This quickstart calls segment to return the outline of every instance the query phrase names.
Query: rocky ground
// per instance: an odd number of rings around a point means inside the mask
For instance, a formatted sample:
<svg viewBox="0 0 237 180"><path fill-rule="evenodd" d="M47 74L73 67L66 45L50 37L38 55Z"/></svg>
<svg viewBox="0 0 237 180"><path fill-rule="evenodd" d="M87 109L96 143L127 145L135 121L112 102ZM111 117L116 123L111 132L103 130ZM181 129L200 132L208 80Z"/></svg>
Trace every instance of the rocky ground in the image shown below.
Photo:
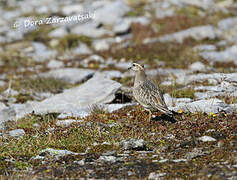
<svg viewBox="0 0 237 180"><path fill-rule="evenodd" d="M90 178L95 179L231 179L237 179L237 33L237 0L130 0L70 1L44 0L40 1L22 0L0 1L0 154L0 179ZM131 90L134 74L126 70L133 62L137 62L145 65L148 75L160 86L164 93L165 100L170 109L177 112L175 121L168 119L160 113L154 114L152 122L148 122L148 114L132 99ZM81 14L80 21L70 20L48 24L40 21L49 18L72 17Z"/></svg>

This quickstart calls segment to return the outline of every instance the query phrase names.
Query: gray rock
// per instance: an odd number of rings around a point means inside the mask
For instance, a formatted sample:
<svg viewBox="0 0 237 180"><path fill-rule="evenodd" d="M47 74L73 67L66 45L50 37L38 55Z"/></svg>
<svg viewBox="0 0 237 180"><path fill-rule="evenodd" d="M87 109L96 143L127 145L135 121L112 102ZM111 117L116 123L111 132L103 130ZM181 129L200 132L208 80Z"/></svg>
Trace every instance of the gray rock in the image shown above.
<svg viewBox="0 0 237 180"><path fill-rule="evenodd" d="M165 93L167 94L164 94L164 100L165 102L168 107L172 107L175 101L174 98L172 98L169 94Z"/></svg>
<svg viewBox="0 0 237 180"><path fill-rule="evenodd" d="M112 151L106 152L101 155L103 156L111 156L116 155L116 151L114 150Z"/></svg>
<svg viewBox="0 0 237 180"><path fill-rule="evenodd" d="M215 97L227 95L226 94L225 92L215 92L209 91L207 92L195 92L194 94L195 96L198 100L203 99L207 99Z"/></svg>
<svg viewBox="0 0 237 180"><path fill-rule="evenodd" d="M75 153L71 151L65 150L58 150L50 148L46 148L46 149L41 150L39 154L39 156L38 154L35 158L34 156L33 159L42 159L47 158L48 155L53 157L57 157L56 158L68 155L76 155L79 153Z"/></svg>
<svg viewBox="0 0 237 180"><path fill-rule="evenodd" d="M182 162L186 162L188 160L186 159L175 159L170 161L177 163Z"/></svg>
<svg viewBox="0 0 237 180"><path fill-rule="evenodd" d="M188 75L180 73L178 77L179 77L176 81L176 83L181 84L187 84L193 82L202 82L208 80L213 82L213 79L216 83L220 82L224 81L222 80L229 81L233 81L233 82L237 81L237 73L222 73L204 74L201 73L199 74Z"/></svg>
<svg viewBox="0 0 237 180"><path fill-rule="evenodd" d="M115 78L119 78L123 77L123 75L120 71L114 70L107 70L109 71L105 71L99 72L105 75L106 77L110 79Z"/></svg>
<svg viewBox="0 0 237 180"><path fill-rule="evenodd" d="M174 5L182 7L187 6L194 6L205 9L206 10L208 9L209 10L214 8L215 6L215 2L212 0L191 0L193 1L185 0L170 0L169 2L173 4Z"/></svg>
<svg viewBox="0 0 237 180"><path fill-rule="evenodd" d="M115 23L119 18L124 16L129 10L130 12L130 7L127 5L126 4L124 0L118 0L105 4L101 7L97 9L96 9L95 13L95 17L94 19L95 21L103 24L107 24L111 25L115 24ZM107 17L108 17L109 14L109 18L104 18Z"/></svg>
<svg viewBox="0 0 237 180"><path fill-rule="evenodd" d="M32 107L31 103L39 103L37 102L32 102L28 101L27 103L23 104L11 104L10 108L10 110L11 108L14 113L14 117L15 119L19 119L23 117L27 114L32 113L33 110Z"/></svg>
<svg viewBox="0 0 237 180"><path fill-rule="evenodd" d="M190 113L198 112L215 113L217 113L223 110L226 112L232 112L233 110L230 106L226 104L222 101L218 99L214 98L215 99L201 100L200 100L188 103L176 103L176 106L173 108L171 108L175 111L177 111L181 109L185 112L192 112Z"/></svg>
<svg viewBox="0 0 237 180"><path fill-rule="evenodd" d="M0 87L3 86L5 86L7 83L4 81L0 80Z"/></svg>
<svg viewBox="0 0 237 180"><path fill-rule="evenodd" d="M222 31L222 39L224 39L228 42L230 42L230 44L236 44L237 40L237 17L235 16L236 17L232 17L221 20L218 24L219 29Z"/></svg>
<svg viewBox="0 0 237 180"><path fill-rule="evenodd" d="M206 66L202 63L200 62L196 62L192 64L189 66L189 70L190 69L195 72L200 71L205 71L206 70Z"/></svg>
<svg viewBox="0 0 237 180"><path fill-rule="evenodd" d="M22 129L15 129L17 130L13 130L9 131L9 135L13 137L20 137L25 135L25 131Z"/></svg>
<svg viewBox="0 0 237 180"><path fill-rule="evenodd" d="M98 160L99 161L104 162L115 163L117 160L118 159L114 156L100 156Z"/></svg>
<svg viewBox="0 0 237 180"><path fill-rule="evenodd" d="M20 93L19 92L13 89L9 88L5 90L2 94L7 97L12 96L16 96Z"/></svg>
<svg viewBox="0 0 237 180"><path fill-rule="evenodd" d="M6 127L4 125L5 123L5 122L9 121L13 121L15 117L16 113L14 109L10 108L6 108L0 111L0 130L2 130Z"/></svg>
<svg viewBox="0 0 237 180"><path fill-rule="evenodd" d="M64 65L64 63L60 61L54 59L52 60L48 63L47 67L51 69L60 68L62 68Z"/></svg>
<svg viewBox="0 0 237 180"><path fill-rule="evenodd" d="M216 46L214 45L210 45L212 44L208 45L210 44L201 44L203 45L198 45L193 48L195 51L215 51L216 50Z"/></svg>
<svg viewBox="0 0 237 180"><path fill-rule="evenodd" d="M120 34L128 32L130 28L131 22L131 21L124 19L121 19L117 20L117 21L115 25L114 24L113 30L116 34Z"/></svg>
<svg viewBox="0 0 237 180"><path fill-rule="evenodd" d="M162 177L166 175L166 173L157 173L153 172L149 174L148 179L152 179L151 180L153 179L156 180L161 178Z"/></svg>
<svg viewBox="0 0 237 180"><path fill-rule="evenodd" d="M86 165L85 164L85 159L83 159L79 161L75 161L73 162L79 165L82 166Z"/></svg>
<svg viewBox="0 0 237 180"><path fill-rule="evenodd" d="M87 58L86 58L79 63L85 67L88 67L91 61L92 62L96 62L100 64L104 64L105 62L104 58L100 56L95 54L96 55L92 55Z"/></svg>
<svg viewBox="0 0 237 180"><path fill-rule="evenodd" d="M40 76L45 77L52 77L65 80L66 81L75 84L75 83L79 83L86 79L90 77L94 74L94 70L87 69L71 68L63 68L59 69L54 69L44 73L41 73Z"/></svg>
<svg viewBox="0 0 237 180"><path fill-rule="evenodd" d="M78 14L82 13L83 9L84 9L82 5L80 4L71 4L69 5L63 6L62 11L63 14L68 16L73 14L80 15Z"/></svg>
<svg viewBox="0 0 237 180"><path fill-rule="evenodd" d="M186 153L185 157L189 160L190 160L197 157L202 156L206 154L207 154L207 152L203 152L201 148L195 148L190 152Z"/></svg>
<svg viewBox="0 0 237 180"><path fill-rule="evenodd" d="M72 109L68 112L64 112L59 115L58 118L59 119L64 119L69 117L80 118L84 118L90 115L91 111L91 109L89 108L82 108L80 109Z"/></svg>
<svg viewBox="0 0 237 180"><path fill-rule="evenodd" d="M156 9L155 16L156 14L156 18L161 19L167 17L171 17L175 15L175 10L172 8L164 10Z"/></svg>
<svg viewBox="0 0 237 180"><path fill-rule="evenodd" d="M107 30L106 30L103 28L102 27L98 28L97 27L99 24L92 22L87 22L89 23L80 24L71 29L71 33L75 34L82 35L94 38L98 38L105 35L112 35L114 34ZM108 18L103 18L106 19L110 19Z"/></svg>
<svg viewBox="0 0 237 180"><path fill-rule="evenodd" d="M40 127L41 126L37 123L34 123L33 126L34 127L39 129Z"/></svg>
<svg viewBox="0 0 237 180"><path fill-rule="evenodd" d="M101 105L104 110L109 112L110 113L111 113L122 108L134 105L135 104L130 103L126 103L124 104L104 104L102 105L101 103Z"/></svg>
<svg viewBox="0 0 237 180"><path fill-rule="evenodd" d="M115 42L113 38L108 38L106 39L94 40L92 44L92 46L96 51L100 51L107 50L110 48L111 44Z"/></svg>
<svg viewBox="0 0 237 180"><path fill-rule="evenodd" d="M146 18L148 17L141 16L139 17L132 17L126 18L130 21L132 22L130 23L138 23L144 26L146 26L150 24L150 19Z"/></svg>
<svg viewBox="0 0 237 180"><path fill-rule="evenodd" d="M128 69L130 66L131 68L132 62L125 62L127 61L123 62L124 61L117 63L114 65L118 68L124 69Z"/></svg>
<svg viewBox="0 0 237 180"><path fill-rule="evenodd" d="M120 143L123 149L126 150L146 150L146 142L142 139L129 139L121 141L121 143Z"/></svg>
<svg viewBox="0 0 237 180"><path fill-rule="evenodd" d="M192 38L195 40L199 41L205 39L215 39L219 37L221 33L218 29L215 28L211 25L206 25L204 26L199 26L195 27L185 30L170 34L165 35L157 38L147 38L142 42L145 44L159 42L174 42L183 43L183 41L187 38Z"/></svg>
<svg viewBox="0 0 237 180"><path fill-rule="evenodd" d="M155 14L156 18L161 19L167 17L171 17L175 15L175 8L171 7L171 6L170 2L166 1L162 1L160 2L156 2L154 5L155 10Z"/></svg>
<svg viewBox="0 0 237 180"><path fill-rule="evenodd" d="M92 78L85 83L77 87L70 89L64 91L63 93L50 97L39 103L32 103L32 106L35 112L35 113L42 114L51 112L66 113L72 112L78 110L92 106L93 104L104 103L108 103L112 101L115 97L115 94L121 86L121 84L111 80L104 78L104 76L100 74L97 74Z"/></svg>
<svg viewBox="0 0 237 180"><path fill-rule="evenodd" d="M231 18L227 18L222 20L218 22L218 28L222 30L222 31L226 31L234 27L236 27L237 23L237 17L229 17Z"/></svg>
<svg viewBox="0 0 237 180"><path fill-rule="evenodd" d="M212 137L208 136L201 136L203 137L199 137L198 140L205 142L209 142L216 141L216 139Z"/></svg>
<svg viewBox="0 0 237 180"><path fill-rule="evenodd" d="M73 123L78 123L83 121L71 119L66 119L68 120L60 120L56 122L56 125L62 127L67 127L71 125Z"/></svg>
<svg viewBox="0 0 237 180"><path fill-rule="evenodd" d="M220 92L225 91L225 88L223 88L219 86L200 86L198 87L194 87L194 90L197 91L211 91Z"/></svg>
<svg viewBox="0 0 237 180"><path fill-rule="evenodd" d="M192 99L190 98L172 98L170 95L166 93L165 95L164 93L164 98L165 102L168 107L173 107L175 104L186 103L192 102Z"/></svg>
<svg viewBox="0 0 237 180"><path fill-rule="evenodd" d="M8 107L4 104L5 103L0 102L0 111L1 111L6 108Z"/></svg>
<svg viewBox="0 0 237 180"><path fill-rule="evenodd" d="M33 44L34 52L28 53L28 56L32 57L35 61L39 62L43 62L50 59L51 58L55 57L57 53L55 50L49 50L44 44L37 42L33 42Z"/></svg>
<svg viewBox="0 0 237 180"><path fill-rule="evenodd" d="M63 27L60 27L52 31L48 34L50 36L48 37L56 38L60 38L68 34L67 30Z"/></svg>
<svg viewBox="0 0 237 180"><path fill-rule="evenodd" d="M201 51L200 56L207 60L211 62L228 62L233 61L237 66L237 45L234 45L230 47L223 51L217 52L202 52Z"/></svg>
<svg viewBox="0 0 237 180"><path fill-rule="evenodd" d="M72 50L73 54L77 55L86 54L91 54L92 52L90 48L89 50L89 48L86 44L82 43L80 43L79 46Z"/></svg>

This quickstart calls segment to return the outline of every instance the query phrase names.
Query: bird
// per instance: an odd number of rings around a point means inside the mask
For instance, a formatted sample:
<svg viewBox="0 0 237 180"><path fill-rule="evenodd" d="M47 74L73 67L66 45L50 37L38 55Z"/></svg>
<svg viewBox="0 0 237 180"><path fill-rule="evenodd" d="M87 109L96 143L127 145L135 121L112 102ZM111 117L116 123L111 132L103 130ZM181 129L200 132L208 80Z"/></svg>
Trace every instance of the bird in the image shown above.
<svg viewBox="0 0 237 180"><path fill-rule="evenodd" d="M132 92L133 92L133 96L144 109L149 112L149 121L151 121L152 116L152 112L155 112L160 111L166 115L173 118L173 112L169 110L164 100L164 97L158 86L153 82L147 78L147 76L145 72L144 66L137 63L133 63L131 67L127 68L135 72L135 78L133 87Z"/></svg>

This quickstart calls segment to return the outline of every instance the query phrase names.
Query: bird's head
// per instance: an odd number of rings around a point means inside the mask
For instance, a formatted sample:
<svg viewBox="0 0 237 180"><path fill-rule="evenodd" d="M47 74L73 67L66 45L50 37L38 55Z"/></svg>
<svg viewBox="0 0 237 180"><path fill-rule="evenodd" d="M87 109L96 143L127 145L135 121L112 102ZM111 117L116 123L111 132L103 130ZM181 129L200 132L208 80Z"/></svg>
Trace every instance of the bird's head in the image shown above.
<svg viewBox="0 0 237 180"><path fill-rule="evenodd" d="M127 68L130 70L130 69L136 72L143 71L144 71L144 66L136 63L133 63L131 67Z"/></svg>

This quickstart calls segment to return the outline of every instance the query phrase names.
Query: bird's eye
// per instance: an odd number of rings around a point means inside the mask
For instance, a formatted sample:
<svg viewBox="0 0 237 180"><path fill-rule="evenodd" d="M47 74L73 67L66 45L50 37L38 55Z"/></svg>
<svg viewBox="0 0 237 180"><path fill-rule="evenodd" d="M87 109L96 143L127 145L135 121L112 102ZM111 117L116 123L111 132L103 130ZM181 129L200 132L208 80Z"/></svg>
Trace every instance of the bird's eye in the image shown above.
<svg viewBox="0 0 237 180"><path fill-rule="evenodd" d="M135 66L135 64L132 65Z"/></svg>

